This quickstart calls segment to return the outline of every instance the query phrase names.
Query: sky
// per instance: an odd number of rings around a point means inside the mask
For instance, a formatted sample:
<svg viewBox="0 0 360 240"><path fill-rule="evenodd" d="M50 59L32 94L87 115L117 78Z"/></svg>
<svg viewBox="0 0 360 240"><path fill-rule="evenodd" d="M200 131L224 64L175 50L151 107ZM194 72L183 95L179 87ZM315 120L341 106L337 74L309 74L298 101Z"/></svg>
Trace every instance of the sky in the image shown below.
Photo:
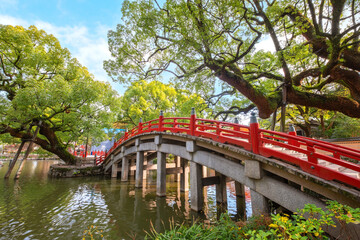
<svg viewBox="0 0 360 240"><path fill-rule="evenodd" d="M112 87L120 93L123 93L125 89L118 83L114 83L103 69L103 61L110 58L110 52L108 51L107 32L115 29L117 24L121 22L121 10L122 0L20 0L0 0L0 24L7 25L20 25L27 28L31 25L35 25L38 29L42 29L58 38L62 46L69 49L73 57L77 58L83 66L86 66L91 73L95 76L96 80L111 82Z"/></svg>

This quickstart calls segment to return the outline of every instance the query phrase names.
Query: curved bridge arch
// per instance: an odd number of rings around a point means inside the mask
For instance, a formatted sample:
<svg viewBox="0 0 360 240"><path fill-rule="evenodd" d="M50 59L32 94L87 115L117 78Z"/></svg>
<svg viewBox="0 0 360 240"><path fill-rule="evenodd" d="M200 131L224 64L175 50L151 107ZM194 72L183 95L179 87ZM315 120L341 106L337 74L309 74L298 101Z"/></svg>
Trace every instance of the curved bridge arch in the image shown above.
<svg viewBox="0 0 360 240"><path fill-rule="evenodd" d="M345 204L355 207L360 207L360 195L353 189L345 187L342 185L313 176L291 165L278 160L257 155L239 147L220 143L207 139L187 135L161 132L152 132L135 136L122 143L104 162L104 170L108 171L116 164L122 162L123 158L131 158L136 159L138 152L160 152L166 154L171 154L212 169L245 185L256 191L257 190L270 199L276 201L276 197L272 197L267 193L260 190L259 180L265 177L267 182L268 178L267 175L277 175L272 178L281 178L286 179L320 194L327 198L336 200ZM283 184L278 182L279 186Z"/></svg>

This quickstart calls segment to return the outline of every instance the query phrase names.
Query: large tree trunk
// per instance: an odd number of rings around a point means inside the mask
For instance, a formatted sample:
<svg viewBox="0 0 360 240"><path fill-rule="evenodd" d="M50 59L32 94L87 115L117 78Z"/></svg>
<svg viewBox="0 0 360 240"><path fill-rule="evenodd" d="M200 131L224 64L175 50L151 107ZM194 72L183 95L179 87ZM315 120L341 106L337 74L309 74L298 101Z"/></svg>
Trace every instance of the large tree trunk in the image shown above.
<svg viewBox="0 0 360 240"><path fill-rule="evenodd" d="M69 153L64 144L60 141L55 132L47 123L43 123L40 127L40 134L46 138L46 140L37 136L34 140L34 143L38 145L44 149L56 155L67 164L74 165L81 160L79 157L76 157ZM1 126L4 130L0 132L0 134L9 133L12 137L24 139L32 139L33 135L25 132L21 129L15 129L8 126Z"/></svg>

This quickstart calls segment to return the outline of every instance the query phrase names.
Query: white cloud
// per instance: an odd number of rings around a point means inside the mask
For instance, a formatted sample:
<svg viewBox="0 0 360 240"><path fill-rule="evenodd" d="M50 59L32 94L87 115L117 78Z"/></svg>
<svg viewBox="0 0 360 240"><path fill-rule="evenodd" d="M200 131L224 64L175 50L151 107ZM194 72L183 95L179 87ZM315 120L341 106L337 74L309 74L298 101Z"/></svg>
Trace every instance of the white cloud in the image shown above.
<svg viewBox="0 0 360 240"><path fill-rule="evenodd" d="M113 83L103 68L103 61L109 59L111 55L108 49L107 37L107 33L110 28L103 25L97 25L90 29L83 25L63 26L57 26L47 22L42 21L28 22L22 19L4 15L0 15L0 24L19 25L26 27L34 25L39 29L45 30L48 34L52 34L59 39L61 46L69 49L73 57L77 58L82 65L88 68L89 72L93 74L97 80L110 82L113 88L121 92L125 91L117 83Z"/></svg>
<svg viewBox="0 0 360 240"><path fill-rule="evenodd" d="M22 19L21 19L6 15L0 15L0 24L7 25L15 25L28 26L29 24L28 22Z"/></svg>

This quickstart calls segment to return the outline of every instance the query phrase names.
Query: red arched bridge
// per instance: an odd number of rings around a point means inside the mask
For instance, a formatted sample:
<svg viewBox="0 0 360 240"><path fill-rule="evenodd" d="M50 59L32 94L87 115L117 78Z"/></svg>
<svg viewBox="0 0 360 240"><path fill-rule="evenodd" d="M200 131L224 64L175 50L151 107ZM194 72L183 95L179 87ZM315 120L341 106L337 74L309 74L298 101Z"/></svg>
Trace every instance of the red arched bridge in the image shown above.
<svg viewBox="0 0 360 240"><path fill-rule="evenodd" d="M206 119L196 118L196 114L192 114L191 117L163 117L162 115L157 119L142 123L128 132L114 144L112 148L102 157L96 162L99 164L115 150L116 148L129 139L138 135L151 132L164 132L179 133L209 139L221 143L229 144L241 147L256 154L266 157L272 157L278 159L296 166L308 173L326 180L332 180L360 189L360 151L355 149L345 147L323 141L296 135L295 130L290 127L289 133L285 133L267 130L259 128L257 121L253 119L249 126L239 124Z"/></svg>
<svg viewBox="0 0 360 240"><path fill-rule="evenodd" d="M260 129L254 113L251 117L250 126L199 118L198 119L193 110L190 117L163 117L162 112L159 118L144 123L140 122L138 126L127 132L113 146L105 155L98 159L98 164L102 164L105 172L112 171L112 177L117 177L118 172L121 172L121 181L127 181L130 173L135 174L135 187L141 187L147 170L157 170L156 191L158 196L166 196L166 174L177 174L179 178L181 191L188 191L190 181L191 201L191 209L201 212L203 205L203 187L216 184L216 201L222 203L226 202L226 181L235 181L238 196L244 196L244 185L250 188L253 214L261 214L269 210L269 201L294 212L308 203L312 203L320 207L325 207L324 200L330 199L355 207L360 207L360 151L297 135L292 127L289 133L278 132ZM353 236L360 236L359 226L351 225L347 230ZM214 170L214 176L207 176L203 171L204 167ZM171 167L166 154L174 155L175 162ZM338 236L339 232L334 232L332 236ZM156 158L156 163L151 161Z"/></svg>

